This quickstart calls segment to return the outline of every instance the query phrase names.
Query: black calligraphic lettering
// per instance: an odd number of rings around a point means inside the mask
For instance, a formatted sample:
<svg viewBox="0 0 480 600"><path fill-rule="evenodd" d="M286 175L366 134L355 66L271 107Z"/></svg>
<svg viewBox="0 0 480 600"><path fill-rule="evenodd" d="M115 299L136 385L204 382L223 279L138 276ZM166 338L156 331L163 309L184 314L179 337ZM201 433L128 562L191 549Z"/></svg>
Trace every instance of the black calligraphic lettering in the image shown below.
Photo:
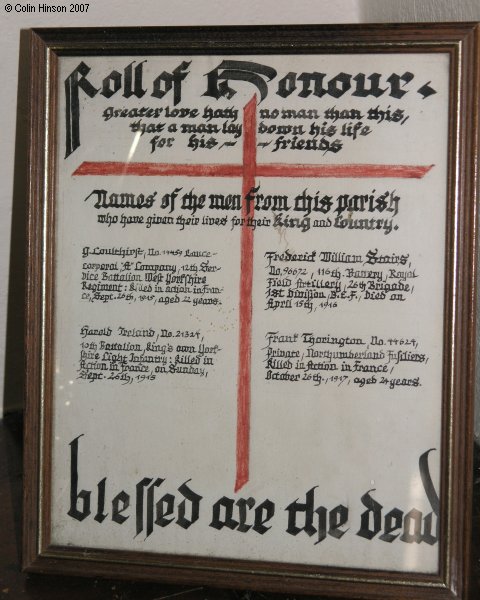
<svg viewBox="0 0 480 600"><path fill-rule="evenodd" d="M364 73L360 73L353 77L353 79L356 83L356 88L354 92L352 92L352 96L365 97L371 95L375 97L379 97L385 93L386 89L380 89L380 82L381 74L374 73L366 77ZM370 88L367 90L365 86L367 78L370 82Z"/></svg>
<svg viewBox="0 0 480 600"><path fill-rule="evenodd" d="M349 530L341 530L340 528L347 523L348 519L348 508L342 505L338 505L338 506L331 510L329 514L329 529L328 534L337 539L339 539Z"/></svg>
<svg viewBox="0 0 480 600"><path fill-rule="evenodd" d="M432 95L437 93L436 90L429 85L431 82L429 81L418 89L417 92L422 96L422 100Z"/></svg>
<svg viewBox="0 0 480 600"><path fill-rule="evenodd" d="M325 539L327 534L327 518L328 512L326 507L320 506L322 507L318 507L316 511L318 515L318 525L317 540L314 545L316 545Z"/></svg>
<svg viewBox="0 0 480 600"><path fill-rule="evenodd" d="M428 456L434 449L432 448L421 455L419 461L419 470L423 486L428 499L433 511L428 514L424 517L420 511L413 509L405 515L403 533L399 540L409 543L417 543L424 542L430 545L434 545L438 541L439 529L439 511L440 505L439 498L433 484L430 473L428 463ZM436 523L434 533L432 533L434 518ZM424 525L422 530L422 519Z"/></svg>
<svg viewBox="0 0 480 600"><path fill-rule="evenodd" d="M272 528L265 525L274 515L275 511L275 504L267 498L255 509L255 514L253 530L262 535ZM248 500L252 500L251 498Z"/></svg>
<svg viewBox="0 0 480 600"><path fill-rule="evenodd" d="M248 215L252 215L254 206L251 205L255 202L255 194L257 194L260 189L260 185L256 187L252 187L249 191L245 196L246 204L246 214Z"/></svg>
<svg viewBox="0 0 480 600"><path fill-rule="evenodd" d="M170 73L164 71L154 80L152 96L161 99L169 92L173 89L173 98L174 106L181 102L181 86L182 82L187 76L189 72L185 72L191 63L191 61L189 62L184 61Z"/></svg>
<svg viewBox="0 0 480 600"><path fill-rule="evenodd" d="M169 208L170 213L174 211L175 207L175 200L182 189L183 188L175 188L172 192L164 195L161 200L160 208L165 209Z"/></svg>
<svg viewBox="0 0 480 600"><path fill-rule="evenodd" d="M328 512L327 507L321 506L314 508L314 487L307 492L305 503L299 503L298 499L287 507L288 515L288 523L287 532L295 536L303 530L311 537L316 534L317 538L314 545L316 545L325 539L327 534L339 540L348 530L340 529L348 522L348 508L340 504ZM305 513L304 524L300 526L297 522L297 515L300 513ZM314 515L318 516L316 526L314 524Z"/></svg>
<svg viewBox="0 0 480 600"><path fill-rule="evenodd" d="M438 516L435 515L436 518L435 535L432 534L432 525L434 514L431 512L425 516L423 520L424 522L424 529L422 535L422 541L430 545L434 545L438 540L438 533L439 521Z"/></svg>
<svg viewBox="0 0 480 600"><path fill-rule="evenodd" d="M328 85L328 92L332 97L339 98L345 94L351 87L351 75L342 72L329 80Z"/></svg>
<svg viewBox="0 0 480 600"><path fill-rule="evenodd" d="M141 193L136 195L132 193L125 192L115 193L110 193L107 198L107 190L101 189L95 189L83 200L85 201L89 200L93 195L96 199L93 206L97 209L108 209L106 208L117 209L133 208L136 209L149 209L155 203L157 192L147 195Z"/></svg>
<svg viewBox="0 0 480 600"><path fill-rule="evenodd" d="M148 487L147 494L147 508L146 531L146 538L153 533L154 519L154 498L155 488L160 486L164 481L164 479L158 478Z"/></svg>
<svg viewBox="0 0 480 600"><path fill-rule="evenodd" d="M440 501L437 493L434 487L431 477L428 464L428 457L430 453L436 449L431 448L420 456L419 461L419 468L421 480L426 494L433 511L424 517L424 524L423 541L430 545L434 544L438 541L439 533L439 523ZM432 522L435 516L436 523L434 535L432 533Z"/></svg>
<svg viewBox="0 0 480 600"><path fill-rule="evenodd" d="M216 99L223 97L230 99L236 94L236 91L228 85L230 80L243 81L253 84L259 90L261 102L268 94L268 88L265 80L270 81L277 75L277 71L271 67L254 62L233 60L224 60L214 69L206 74L207 80L207 90L203 95L212 97Z"/></svg>
<svg viewBox="0 0 480 600"><path fill-rule="evenodd" d="M240 498L236 501L228 497L224 496L215 502L212 508L212 520L209 526L215 529L220 530L226 527L244 534L251 529L262 536L272 528L266 525L273 517L275 513L275 504L268 499L265 500L256 507L254 513L254 521L253 526L247 522L249 511L253 509L255 505L255 499L251 497L247 498ZM238 509L238 517L235 511L236 506Z"/></svg>
<svg viewBox="0 0 480 600"><path fill-rule="evenodd" d="M329 212L333 205L333 197L326 195L322 196L318 193L314 196L307 194L307 188L302 193L295 197L293 210L305 213L304 216L309 216L313 212L318 212L325 214Z"/></svg>
<svg viewBox="0 0 480 600"><path fill-rule="evenodd" d="M368 509L361 514L361 528L356 534L369 540L371 540L381 529L381 514L382 506L370 496L370 492L375 491L374 489L370 490L361 497L361 501ZM373 525L372 530L370 527L370 517L372 517Z"/></svg>
<svg viewBox="0 0 480 600"><path fill-rule="evenodd" d="M422 512L413 507L406 515L401 509L395 507L386 514L384 520L384 529L379 539L391 544L397 538L405 543L418 543L424 542L430 545L437 543L439 532L439 499L431 478L428 463L428 454L435 449L430 449L420 456L419 463L420 475L425 492L433 510L424 517ZM361 528L356 534L370 540L378 534L381 529L382 511L382 506L372 498L370 492L375 490L370 490L360 499L367 509L361 516ZM378 251L372 251L370 255L375 256Z"/></svg>
<svg viewBox="0 0 480 600"><path fill-rule="evenodd" d="M106 200L107 190L94 190L86 197L84 201L86 201L90 199L95 194L97 198L94 204L95 209L106 208L107 206Z"/></svg>
<svg viewBox="0 0 480 600"><path fill-rule="evenodd" d="M143 478L136 486L136 535L138 535L143 531L144 515L144 488L154 480L151 478Z"/></svg>
<svg viewBox="0 0 480 600"><path fill-rule="evenodd" d="M123 490L113 498L112 503L112 521L122 525L129 517L121 514L130 507L130 496Z"/></svg>
<svg viewBox="0 0 480 600"><path fill-rule="evenodd" d="M279 80L277 94L283 98L287 98L289 96L295 91L296 87L296 73L290 72Z"/></svg>
<svg viewBox="0 0 480 600"><path fill-rule="evenodd" d="M124 89L123 94L124 98L129 98L133 96L140 98L144 96L146 92L143 88L143 63L147 61L140 62L134 67L135 61L125 67L123 76L124 80L123 85ZM122 74L114 69L108 76L103 79L101 95L107 98L109 98L119 91L122 86Z"/></svg>
<svg viewBox="0 0 480 600"><path fill-rule="evenodd" d="M247 498L248 499L242 498L238 499L236 503L239 509L239 523L237 531L244 533L251 529L251 525L247 525L247 516L248 510L252 508L255 504L255 500L251 497Z"/></svg>
<svg viewBox="0 0 480 600"><path fill-rule="evenodd" d="M97 522L102 523L108 515L104 513L105 503L105 498L106 478L104 478L98 482L97 487L98 492L97 501L97 512L94 518Z"/></svg>
<svg viewBox="0 0 480 600"><path fill-rule="evenodd" d="M78 470L78 456L79 438L85 434L82 434L70 442L70 454L71 458L70 473L70 508L67 514L71 517L79 521L83 521L90 513L90 500L91 492L83 490L78 493L78 481L79 477ZM78 503L79 499L83 505L81 509L78 508Z"/></svg>
<svg viewBox="0 0 480 600"><path fill-rule="evenodd" d="M431 477L428 464L428 455L436 448L431 448L420 456L419 461L419 471L424 490L435 515L439 516L440 503L439 498L434 487Z"/></svg>
<svg viewBox="0 0 480 600"><path fill-rule="evenodd" d="M303 86L301 90L298 95L303 98L305 98L311 95L312 91L310 88L311 83L313 82L313 94L318 97L323 97L327 93L323 86L323 82L326 75L325 73L312 72L314 73L302 73L297 79L302 82Z"/></svg>
<svg viewBox="0 0 480 600"><path fill-rule="evenodd" d="M79 87L88 97L93 98L100 90L96 88L86 79L86 75L90 72L90 68L84 62L80 62L74 71L64 81L65 91L66 109L65 107L66 124L65 159L80 146L80 125L79 102Z"/></svg>
<svg viewBox="0 0 480 600"><path fill-rule="evenodd" d="M168 518L173 513L174 507L174 497L169 494L164 495L155 505L155 488L159 487L165 480L157 477L154 482L152 478L144 478L136 485L136 536L144 530L144 524L146 521L146 538L153 533L154 523L163 527L169 524L173 520ZM183 495L184 499L178 504L178 514L176 522L182 529L187 529L199 519L199 509L202 496L197 494L187 486L188 480L177 489ZM147 486L146 519L144 517L144 491Z"/></svg>
<svg viewBox="0 0 480 600"><path fill-rule="evenodd" d="M156 515L155 524L164 527L171 523L174 519L173 512L174 514L174 503L175 497L171 494L165 494L156 504Z"/></svg>
<svg viewBox="0 0 480 600"><path fill-rule="evenodd" d="M197 210L201 210L205 207L206 199L206 194L196 195L192 189L191 191L186 193L182 196L182 200L181 209L191 211L193 216Z"/></svg>
<svg viewBox="0 0 480 600"><path fill-rule="evenodd" d="M109 98L115 94L121 87L122 83L121 84L122 77L119 72L114 70L107 77L103 79L102 86L102 91L100 92L104 97Z"/></svg>
<svg viewBox="0 0 480 600"><path fill-rule="evenodd" d="M142 61L133 69L134 62L130 63L124 70L124 89L123 96L126 98L133 96L140 98L144 96L147 91L142 88L143 72L143 63L147 61Z"/></svg>
<svg viewBox="0 0 480 600"><path fill-rule="evenodd" d="M287 532L292 535L295 536L304 530L310 537L317 533L317 529L313 526L314 512L314 492L317 486L315 486L306 493L306 498L305 503L301 503L296 500L287 506L286 510L288 513L288 521ZM297 515L301 513L305 513L304 523L300 528L297 524Z"/></svg>
<svg viewBox="0 0 480 600"><path fill-rule="evenodd" d="M393 534L394 531L401 529L403 521L403 511L397 508L395 508L385 515L384 522L384 533L378 538L381 540L390 543L394 541L401 533Z"/></svg>
<svg viewBox="0 0 480 600"><path fill-rule="evenodd" d="M202 497L189 488L186 484L191 480L186 480L177 490L186 498L178 505L178 517L176 523L183 528L187 529L199 519L199 508ZM187 500L190 504L190 518L186 518L187 510Z"/></svg>
<svg viewBox="0 0 480 600"><path fill-rule="evenodd" d="M420 543L422 540L421 526L422 522L422 513L414 508L405 515L404 520L404 528L403 533L400 538L401 541L408 543Z"/></svg>
<svg viewBox="0 0 480 600"><path fill-rule="evenodd" d="M391 88L390 92L390 96L399 99L403 97L407 92L407 91L401 89L402 83L405 84L409 83L414 77L413 73L407 72L400 76L394 73L387 78L387 82L389 83Z"/></svg>
<svg viewBox="0 0 480 600"><path fill-rule="evenodd" d="M210 524L210 527L220 530L224 527L234 530L239 526L239 522L233 518L233 514L234 500L225 496L224 496L215 502L212 508L212 520Z"/></svg>

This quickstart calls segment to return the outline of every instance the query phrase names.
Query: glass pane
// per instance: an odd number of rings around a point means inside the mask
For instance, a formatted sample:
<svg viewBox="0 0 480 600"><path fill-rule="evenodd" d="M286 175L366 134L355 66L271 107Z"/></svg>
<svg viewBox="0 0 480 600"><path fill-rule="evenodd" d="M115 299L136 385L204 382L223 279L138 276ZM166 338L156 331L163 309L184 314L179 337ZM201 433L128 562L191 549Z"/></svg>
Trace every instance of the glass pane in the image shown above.
<svg viewBox="0 0 480 600"><path fill-rule="evenodd" d="M430 573L438 571L438 529L440 473L449 71L449 55L441 53L387 55L183 56L61 57L59 82L54 431L53 540L56 544L372 569Z"/></svg>

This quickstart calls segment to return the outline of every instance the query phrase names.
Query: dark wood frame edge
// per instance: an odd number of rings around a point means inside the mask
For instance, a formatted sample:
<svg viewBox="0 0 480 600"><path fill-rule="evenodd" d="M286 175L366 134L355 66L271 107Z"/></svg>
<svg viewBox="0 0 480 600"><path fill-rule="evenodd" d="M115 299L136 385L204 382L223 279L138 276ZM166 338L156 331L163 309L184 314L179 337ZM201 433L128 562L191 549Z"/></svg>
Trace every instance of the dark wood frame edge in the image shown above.
<svg viewBox="0 0 480 600"><path fill-rule="evenodd" d="M263 35L265 41L255 48L255 52L292 51L288 43L302 32L306 41L296 52L347 40L354 34L372 51L380 42L388 45L383 51L399 51L399 43L403 52L418 52L420 39L434 45L441 36L442 51L462 52L459 96L461 107L458 124L460 136L458 149L454 144L456 112L450 114L450 148L459 158L460 172L453 173L454 155L450 164L449 189L452 195L458 185L458 197L472 200L455 207L453 216L458 218L457 239L452 227L447 261L454 261L453 248L458 250L455 266L456 280L446 281L447 309L455 291L457 318L455 327L446 310L445 363L453 352L454 378L450 381L448 367L444 375L445 388L454 383L456 400L445 395L444 406L453 416L453 421L443 425L443 446L448 455L458 457L451 462L442 460L442 497L443 502L449 498L450 513L443 519L442 530L448 532L449 548L441 553L439 577L342 569L306 569L300 578L294 565L211 559L207 568L202 560L186 558L184 564L171 565L171 558L147 554L55 548L49 545L49 514L40 519L40 511L50 506L49 488L51 405L51 372L53 352L53 219L54 199L55 81L56 58L67 46L69 53L87 53L101 46L105 53L127 49L129 41L118 43L118 36L133 35L130 28L109 29L106 41L104 29L90 30L92 37L87 40L83 29L61 30L47 29L31 31L30 150L28 231L28 260L26 342L26 393L28 400L25 424L24 569L34 572L60 572L79 575L91 575L205 584L229 587L246 587L274 591L296 591L300 593L328 593L333 596L353 594L367 598L395 598L401 592L405 598L464 598L468 588L469 543L471 527L471 474L473 453L467 442L473 439L473 390L475 343L475 232L478 144L478 105L473 100L479 94L479 27L471 23L399 26L249 27L235 28L234 40L230 28L136 28L137 41L147 39L144 45L137 44L143 53L154 36L157 47L168 46L174 53L194 31L201 39L197 46L205 52L222 52L224 45L239 53L246 50L245 36ZM48 468L39 473L42 461ZM169 39L158 39L159 31ZM51 125L46 133L44 121Z"/></svg>

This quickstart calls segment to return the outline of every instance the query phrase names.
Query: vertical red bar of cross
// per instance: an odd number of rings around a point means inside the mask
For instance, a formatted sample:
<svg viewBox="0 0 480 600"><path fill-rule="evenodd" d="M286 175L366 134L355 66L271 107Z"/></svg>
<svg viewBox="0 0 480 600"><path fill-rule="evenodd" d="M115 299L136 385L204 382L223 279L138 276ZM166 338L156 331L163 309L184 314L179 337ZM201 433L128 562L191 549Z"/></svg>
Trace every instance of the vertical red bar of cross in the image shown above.
<svg viewBox="0 0 480 600"><path fill-rule="evenodd" d="M242 218L254 217L254 207L249 210L245 197L255 185L256 174L262 177L275 177L394 178L423 178L435 165L336 164L332 165L286 164L257 164L256 155L256 98L255 96L244 106L243 117L243 164L198 164L95 162L84 162L74 171L73 175L115 175L207 177L237 177L242 175ZM251 383L252 294L253 282L253 228L245 225L241 228L241 255L239 297L239 344L237 390L237 423L235 492L239 490L249 481L250 427Z"/></svg>
<svg viewBox="0 0 480 600"><path fill-rule="evenodd" d="M241 251L239 307L239 343L237 393L237 431L236 454L236 474L235 491L240 490L249 478L250 424L251 382L251 351L252 317L253 252L253 228L246 226L246 221L249 216L253 216L253 205L250 211L245 197L255 185L256 163L256 95L244 106L243 125L243 150L242 215L244 221L241 230Z"/></svg>

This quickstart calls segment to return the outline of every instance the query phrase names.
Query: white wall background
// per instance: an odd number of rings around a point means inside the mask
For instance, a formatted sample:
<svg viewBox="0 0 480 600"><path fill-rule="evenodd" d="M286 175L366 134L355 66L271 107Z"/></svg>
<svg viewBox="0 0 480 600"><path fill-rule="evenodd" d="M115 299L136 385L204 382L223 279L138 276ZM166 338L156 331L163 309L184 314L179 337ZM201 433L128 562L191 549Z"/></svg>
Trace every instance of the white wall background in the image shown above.
<svg viewBox="0 0 480 600"><path fill-rule="evenodd" d="M44 14L37 12L17 12L14 5L63 4L68 6L68 0L1 0L0 11L0 233L0 390L4 390L4 400L0 400L0 413L22 407L22 332L19 331L22 283L18 276L23 242L18 222L22 215L17 209L13 212L14 220L12 228L12 199L14 195L19 201L26 182L14 180L14 168L17 130L20 134L25 123L24 89L18 89L18 72L22 62L19 58L19 46L20 30L35 27L64 27L150 25L166 26L179 25L291 24L316 23L400 22L463 20L480 20L480 0L295 0L174 0L130 0L89 0L90 6L87 14ZM477 413L476 435L480 440L480 409ZM6 7L10 3L15 8L8 13ZM11 241L12 230L16 235ZM7 311L9 316L7 332Z"/></svg>

